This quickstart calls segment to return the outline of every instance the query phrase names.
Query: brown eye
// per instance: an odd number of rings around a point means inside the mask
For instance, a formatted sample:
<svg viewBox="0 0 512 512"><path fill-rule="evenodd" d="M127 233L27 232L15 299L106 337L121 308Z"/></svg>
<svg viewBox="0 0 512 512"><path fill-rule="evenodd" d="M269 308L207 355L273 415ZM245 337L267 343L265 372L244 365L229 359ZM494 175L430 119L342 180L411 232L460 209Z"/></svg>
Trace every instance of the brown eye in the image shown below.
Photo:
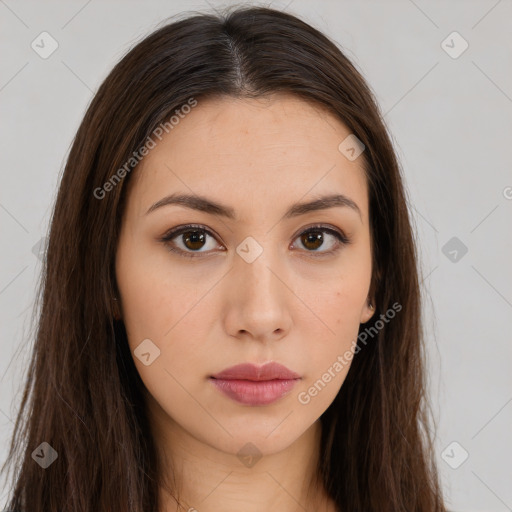
<svg viewBox="0 0 512 512"><path fill-rule="evenodd" d="M317 250L322 246L323 242L323 234L318 231L315 232L311 231L305 233L301 235L301 241L306 249Z"/></svg>
<svg viewBox="0 0 512 512"><path fill-rule="evenodd" d="M175 252L186 257L197 257L202 256L206 253L213 252L209 249L217 248L217 244L211 243L211 247L208 248L208 243L209 239L215 240L214 234L200 226L189 226L173 229L160 239L167 246L168 250ZM208 249L202 250L205 247Z"/></svg>
<svg viewBox="0 0 512 512"><path fill-rule="evenodd" d="M307 249L307 252L317 253L320 255L326 255L336 252L341 246L349 243L349 239L344 235L336 230L320 226L316 226L303 232L299 237L301 245Z"/></svg>
<svg viewBox="0 0 512 512"><path fill-rule="evenodd" d="M205 242L205 234L198 231L186 231L181 234L184 245L189 249L196 251L202 248Z"/></svg>

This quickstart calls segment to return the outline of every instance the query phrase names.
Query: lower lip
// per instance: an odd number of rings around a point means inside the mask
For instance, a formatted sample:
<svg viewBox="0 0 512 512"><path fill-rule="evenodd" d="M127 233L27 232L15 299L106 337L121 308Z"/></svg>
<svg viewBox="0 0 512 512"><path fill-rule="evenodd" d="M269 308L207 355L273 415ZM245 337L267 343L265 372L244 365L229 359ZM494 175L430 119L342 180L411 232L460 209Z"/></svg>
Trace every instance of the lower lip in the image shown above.
<svg viewBox="0 0 512 512"><path fill-rule="evenodd" d="M210 380L219 390L232 399L239 403L247 405L266 405L276 401L289 393L299 379L280 380L258 381L218 379L210 378Z"/></svg>

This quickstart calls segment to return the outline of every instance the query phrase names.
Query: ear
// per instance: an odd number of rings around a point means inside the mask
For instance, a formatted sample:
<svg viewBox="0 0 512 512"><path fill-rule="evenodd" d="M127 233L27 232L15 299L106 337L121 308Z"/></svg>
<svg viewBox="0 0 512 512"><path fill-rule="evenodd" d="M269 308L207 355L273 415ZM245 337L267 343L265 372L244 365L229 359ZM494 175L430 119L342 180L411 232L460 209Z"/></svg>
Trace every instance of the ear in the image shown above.
<svg viewBox="0 0 512 512"><path fill-rule="evenodd" d="M374 303L373 299L367 299L367 300L361 314L361 323L365 323L369 321L371 319L375 312L375 306L372 304Z"/></svg>

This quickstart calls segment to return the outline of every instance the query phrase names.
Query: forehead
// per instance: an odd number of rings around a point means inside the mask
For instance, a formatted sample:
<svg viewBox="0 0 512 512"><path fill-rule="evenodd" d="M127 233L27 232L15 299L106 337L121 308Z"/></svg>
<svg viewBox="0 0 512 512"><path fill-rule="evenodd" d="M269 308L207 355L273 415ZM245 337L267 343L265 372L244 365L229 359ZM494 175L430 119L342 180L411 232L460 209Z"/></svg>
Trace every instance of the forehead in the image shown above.
<svg viewBox="0 0 512 512"><path fill-rule="evenodd" d="M367 209L366 182L363 166L363 155L352 162L339 152L338 146L351 132L337 117L322 106L288 94L276 94L267 97L252 99L226 97L199 99L196 106L186 114L181 114L169 133L164 132L161 141L153 137L156 144L133 172L130 195L136 194L139 214L166 193L179 192L213 196L225 203L264 204L277 209L285 196L294 201L308 195L338 192L353 197L363 212Z"/></svg>

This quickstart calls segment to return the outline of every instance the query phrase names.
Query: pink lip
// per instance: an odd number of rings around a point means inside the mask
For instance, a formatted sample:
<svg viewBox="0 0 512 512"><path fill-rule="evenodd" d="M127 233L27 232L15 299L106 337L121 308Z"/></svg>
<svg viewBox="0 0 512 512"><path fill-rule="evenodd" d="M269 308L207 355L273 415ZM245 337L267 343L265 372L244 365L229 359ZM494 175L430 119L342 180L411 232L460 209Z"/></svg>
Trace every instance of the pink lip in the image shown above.
<svg viewBox="0 0 512 512"><path fill-rule="evenodd" d="M237 365L226 369L221 372L210 377L210 381L223 393L237 402L248 405L267 405L281 398L285 395L289 393L297 381L301 379L300 375L277 363L272 362L262 366L253 365L249 363Z"/></svg>

